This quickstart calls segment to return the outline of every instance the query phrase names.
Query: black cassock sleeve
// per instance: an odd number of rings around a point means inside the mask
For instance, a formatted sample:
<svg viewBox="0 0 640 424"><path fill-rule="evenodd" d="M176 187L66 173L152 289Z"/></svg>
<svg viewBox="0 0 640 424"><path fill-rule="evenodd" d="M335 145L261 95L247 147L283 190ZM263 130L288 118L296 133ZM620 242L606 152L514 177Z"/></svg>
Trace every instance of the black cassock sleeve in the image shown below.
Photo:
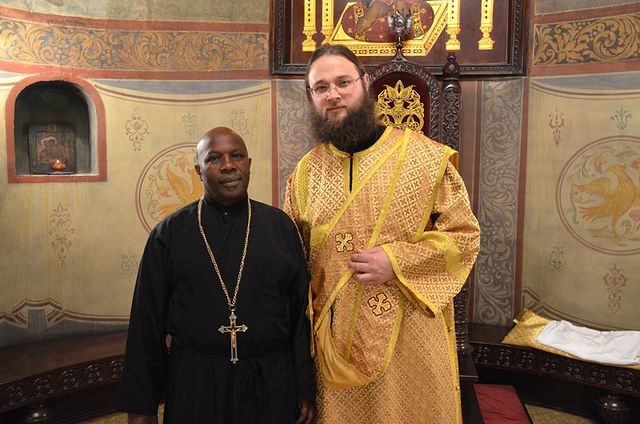
<svg viewBox="0 0 640 424"><path fill-rule="evenodd" d="M291 342L296 379L296 394L297 400L307 400L315 403L316 390L310 344L311 340L311 325L307 315L310 285L310 280L307 265L301 240L294 225L287 216L289 224L295 258L298 265L298 271L291 285L291 297L290 301L291 309L291 320L293 333Z"/></svg>
<svg viewBox="0 0 640 424"><path fill-rule="evenodd" d="M143 255L139 269L132 303L124 366L120 389L120 409L129 413L145 415L155 415L163 394L168 355L166 340L167 332L165 322L170 287L165 266L165 255L166 243L161 239L158 227L150 233Z"/></svg>

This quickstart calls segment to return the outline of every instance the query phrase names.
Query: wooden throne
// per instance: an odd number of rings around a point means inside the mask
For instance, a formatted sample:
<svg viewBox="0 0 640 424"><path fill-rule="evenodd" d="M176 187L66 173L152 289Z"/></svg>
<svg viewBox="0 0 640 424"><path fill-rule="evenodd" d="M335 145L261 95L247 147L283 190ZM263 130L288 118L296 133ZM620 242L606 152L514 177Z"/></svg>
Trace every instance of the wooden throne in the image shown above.
<svg viewBox="0 0 640 424"><path fill-rule="evenodd" d="M402 40L396 43L398 53L394 59L369 71L370 79L370 91L376 103L376 114L382 123L400 128L410 128L458 151L460 144L461 114L461 102L460 69L454 53L450 52L443 67L442 81L438 80L424 67L408 60L402 55ZM472 348L469 338L469 321L468 316L469 282L468 280L454 300L456 334L464 419L464 423L481 422L472 384L478 381L478 377L471 354ZM454 166L459 167L457 154L452 160Z"/></svg>
<svg viewBox="0 0 640 424"><path fill-rule="evenodd" d="M401 55L397 56L391 62L381 65L370 72L370 90L376 102L376 115L386 125L391 125L400 128L409 128L421 132L429 137L458 151L460 142L461 90L459 81L460 71L454 53L450 52L443 68L443 82L439 81L423 67L406 59ZM455 299L455 313L458 352L467 352L471 350L468 328L468 281ZM454 166L458 165L456 155Z"/></svg>

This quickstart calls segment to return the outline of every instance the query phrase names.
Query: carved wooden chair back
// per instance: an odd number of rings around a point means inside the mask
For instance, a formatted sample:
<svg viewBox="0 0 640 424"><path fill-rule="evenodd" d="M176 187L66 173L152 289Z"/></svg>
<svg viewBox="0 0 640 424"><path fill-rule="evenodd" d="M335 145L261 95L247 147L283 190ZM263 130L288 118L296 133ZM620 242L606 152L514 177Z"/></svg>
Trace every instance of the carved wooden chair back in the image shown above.
<svg viewBox="0 0 640 424"><path fill-rule="evenodd" d="M442 81L438 81L426 68L399 55L389 62L381 65L370 71L370 90L376 102L376 114L383 124L403 129L408 128L421 132L427 136L458 151L460 143L461 89L459 81L460 69L454 53L449 53L443 69ZM454 305L458 351L463 354L471 351L468 329L468 282L462 290L455 298ZM458 167L458 154L452 157L453 166Z"/></svg>
<svg viewBox="0 0 640 424"><path fill-rule="evenodd" d="M459 81L460 69L454 53L450 53L443 68L442 81L438 81L426 68L401 56L375 68L370 72L371 92L376 102L376 114L385 125L390 125L400 128L410 128L419 132L454 149L459 151L461 108L461 90Z"/></svg>

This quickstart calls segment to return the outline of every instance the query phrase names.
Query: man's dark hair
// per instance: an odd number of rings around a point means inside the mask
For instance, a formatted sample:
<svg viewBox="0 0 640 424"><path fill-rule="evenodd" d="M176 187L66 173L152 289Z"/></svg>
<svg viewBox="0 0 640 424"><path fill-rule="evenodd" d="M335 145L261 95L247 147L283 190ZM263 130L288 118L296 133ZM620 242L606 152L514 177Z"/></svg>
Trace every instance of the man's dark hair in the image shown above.
<svg viewBox="0 0 640 424"><path fill-rule="evenodd" d="M322 56L329 55L342 56L351 62L356 66L359 76L362 77L366 72L365 67L356 55L346 46L338 44L324 44L313 52L307 64L307 67L305 75L305 83L307 98L311 102L311 95L309 89L310 88L309 81L309 72L312 64Z"/></svg>

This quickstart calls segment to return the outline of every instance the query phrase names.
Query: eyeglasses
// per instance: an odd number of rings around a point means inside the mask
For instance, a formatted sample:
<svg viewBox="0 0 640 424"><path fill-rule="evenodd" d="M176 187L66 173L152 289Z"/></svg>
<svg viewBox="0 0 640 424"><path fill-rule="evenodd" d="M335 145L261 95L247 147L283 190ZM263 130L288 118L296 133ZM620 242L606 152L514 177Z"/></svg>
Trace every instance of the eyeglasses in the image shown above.
<svg viewBox="0 0 640 424"><path fill-rule="evenodd" d="M327 94L333 87L341 94L348 90L351 86L354 83L361 79L361 77L359 77L355 79L346 78L348 79L341 79L332 84L321 83L317 84L313 87L308 88L312 95L321 96Z"/></svg>

